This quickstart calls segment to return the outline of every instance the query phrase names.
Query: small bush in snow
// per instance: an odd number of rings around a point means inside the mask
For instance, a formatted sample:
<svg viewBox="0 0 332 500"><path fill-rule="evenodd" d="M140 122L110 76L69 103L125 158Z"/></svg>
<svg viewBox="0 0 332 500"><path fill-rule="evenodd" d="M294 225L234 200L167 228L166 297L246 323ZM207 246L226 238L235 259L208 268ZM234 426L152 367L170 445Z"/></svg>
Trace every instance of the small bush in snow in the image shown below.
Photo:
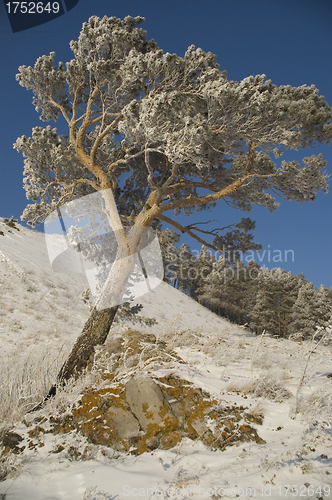
<svg viewBox="0 0 332 500"><path fill-rule="evenodd" d="M250 394L256 397L265 398L271 400L275 402L282 402L287 399L291 397L292 395L282 384L281 380L277 380L275 374L270 372L265 373L263 372L258 379L256 379L246 382L230 382L227 388L227 392L237 392L243 394Z"/></svg>
<svg viewBox="0 0 332 500"><path fill-rule="evenodd" d="M96 491L99 489L96 487L92 488L88 488L85 492L84 495L83 500L113 500L114 498L112 495L107 493L103 491Z"/></svg>

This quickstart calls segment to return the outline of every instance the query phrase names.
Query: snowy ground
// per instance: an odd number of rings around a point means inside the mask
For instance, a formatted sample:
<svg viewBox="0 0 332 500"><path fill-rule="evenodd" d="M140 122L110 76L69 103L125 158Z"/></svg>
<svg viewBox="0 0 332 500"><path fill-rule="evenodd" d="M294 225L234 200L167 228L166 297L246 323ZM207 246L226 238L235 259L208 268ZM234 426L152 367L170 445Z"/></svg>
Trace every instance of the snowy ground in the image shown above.
<svg viewBox="0 0 332 500"><path fill-rule="evenodd" d="M133 456L94 446L89 456L81 456L80 451L88 448L85 439L74 433L63 435L46 434L43 446L27 449L22 453L8 457L6 464L9 474L0 484L0 498L8 500L90 500L140 498L154 499L261 498L332 498L332 378L326 376L332 372L332 345L315 345L310 342L299 343L288 340L254 336L244 329L219 318L178 291L163 283L138 301L144 305L143 315L158 319L157 325L144 328L169 344L186 363L173 366L172 373L192 382L213 395L224 404L243 405L264 416L263 426L256 425L259 436L265 440L265 444L245 443L219 451L211 451L199 441L184 440L174 448ZM0 355L2 383L1 394L4 427L23 435L28 431L25 424L16 419L15 394L19 380L40 386L42 376L46 387L49 381L45 373L45 363L51 378L56 353L60 362L72 344L89 314L89 309L78 296L87 285L84 276L55 274L50 267L43 234L17 226L19 231L4 224L0 218ZM157 365L149 369L150 376L160 376L165 367ZM114 330L114 335L122 332L127 326L119 325ZM67 452L70 446L77 451L76 456ZM53 451L60 445L65 449L57 454ZM298 391L300 380L306 368L304 381ZM299 411L295 415L296 401Z"/></svg>

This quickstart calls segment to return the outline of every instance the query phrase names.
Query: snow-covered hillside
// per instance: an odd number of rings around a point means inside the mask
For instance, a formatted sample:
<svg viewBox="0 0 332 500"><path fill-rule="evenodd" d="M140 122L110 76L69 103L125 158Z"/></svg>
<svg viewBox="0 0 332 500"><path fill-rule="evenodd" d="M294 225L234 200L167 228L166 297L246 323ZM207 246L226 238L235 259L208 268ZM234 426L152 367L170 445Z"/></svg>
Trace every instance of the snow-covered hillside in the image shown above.
<svg viewBox="0 0 332 500"><path fill-rule="evenodd" d="M0 390L3 434L21 436L19 446L3 448L0 465L0 498L8 500L89 500L141 498L193 499L250 497L275 499L285 497L318 498L332 498L332 345L255 336L246 330L218 317L178 291L163 283L137 301L145 306L141 314L158 320L152 327L119 323L112 331L108 343L134 329L155 335L161 345L168 345L170 362L158 359L138 364L142 374L157 379L170 374L180 378L209 393L224 408L244 408L263 421L255 426L261 441L237 442L221 451L205 444L199 439L184 439L171 449L158 449L138 455L117 451L104 445L94 445L76 431L55 434L47 431L47 418L61 408L65 412L89 384L97 381L92 375L60 394L42 410L22 416L24 402L46 391L89 314L89 308L79 296L87 285L84 276L76 274L56 274L50 266L43 234L0 219L0 354L2 385ZM122 375L123 380L129 379L136 368L128 364ZM43 441L37 436L44 424Z"/></svg>

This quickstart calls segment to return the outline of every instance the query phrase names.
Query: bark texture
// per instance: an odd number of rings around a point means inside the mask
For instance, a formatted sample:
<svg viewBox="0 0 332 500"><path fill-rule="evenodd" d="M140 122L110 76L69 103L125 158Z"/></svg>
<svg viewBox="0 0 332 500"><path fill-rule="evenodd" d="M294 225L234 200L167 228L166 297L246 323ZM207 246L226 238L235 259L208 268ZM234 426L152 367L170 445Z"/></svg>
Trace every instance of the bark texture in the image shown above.
<svg viewBox="0 0 332 500"><path fill-rule="evenodd" d="M61 368L57 378L57 385L62 385L72 377L76 377L83 371L87 364L91 355L94 351L95 346L104 344L118 309L118 305L113 307L106 309L100 311L94 308L89 318L85 324L81 333L77 339L66 361ZM56 384L50 390L47 399L56 394Z"/></svg>

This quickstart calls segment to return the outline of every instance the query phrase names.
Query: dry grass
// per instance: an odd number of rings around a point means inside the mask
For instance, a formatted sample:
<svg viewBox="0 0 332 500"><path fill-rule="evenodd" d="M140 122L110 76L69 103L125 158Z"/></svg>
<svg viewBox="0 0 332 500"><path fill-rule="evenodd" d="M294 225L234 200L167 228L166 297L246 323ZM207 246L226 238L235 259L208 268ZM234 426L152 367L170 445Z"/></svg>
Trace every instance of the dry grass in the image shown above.
<svg viewBox="0 0 332 500"><path fill-rule="evenodd" d="M115 498L112 495L100 490L96 487L92 488L89 488L85 491L84 495L83 500L112 500Z"/></svg>
<svg viewBox="0 0 332 500"><path fill-rule="evenodd" d="M0 433L12 426L15 422L21 420L28 411L41 401L53 383L68 351L62 346L59 350L55 351L48 348L33 347L27 352L17 353L12 357L4 359L0 366L0 377L2 381L0 388L0 398L1 402L0 413Z"/></svg>
<svg viewBox="0 0 332 500"><path fill-rule="evenodd" d="M298 403L298 413L301 413L312 425L318 422L322 422L328 425L332 425L332 381L328 380L323 386L318 389L313 391L308 395L301 397Z"/></svg>
<svg viewBox="0 0 332 500"><path fill-rule="evenodd" d="M252 380L228 382L227 391L230 392L234 392L246 395L250 395L261 398L265 398L272 401L280 403L292 397L292 395L284 386L282 377L277 378L274 372L266 371L268 372L263 371L258 377Z"/></svg>

